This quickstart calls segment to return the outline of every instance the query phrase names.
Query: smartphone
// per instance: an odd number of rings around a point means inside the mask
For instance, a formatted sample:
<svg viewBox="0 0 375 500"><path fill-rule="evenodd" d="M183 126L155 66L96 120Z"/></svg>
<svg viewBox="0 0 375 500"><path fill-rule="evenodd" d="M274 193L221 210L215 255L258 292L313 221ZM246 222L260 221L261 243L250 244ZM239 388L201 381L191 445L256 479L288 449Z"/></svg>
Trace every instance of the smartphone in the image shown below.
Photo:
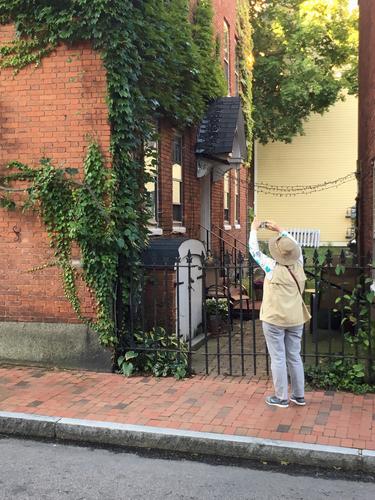
<svg viewBox="0 0 375 500"><path fill-rule="evenodd" d="M267 227L267 222L265 221L263 222L261 222L260 227L262 229L268 228Z"/></svg>

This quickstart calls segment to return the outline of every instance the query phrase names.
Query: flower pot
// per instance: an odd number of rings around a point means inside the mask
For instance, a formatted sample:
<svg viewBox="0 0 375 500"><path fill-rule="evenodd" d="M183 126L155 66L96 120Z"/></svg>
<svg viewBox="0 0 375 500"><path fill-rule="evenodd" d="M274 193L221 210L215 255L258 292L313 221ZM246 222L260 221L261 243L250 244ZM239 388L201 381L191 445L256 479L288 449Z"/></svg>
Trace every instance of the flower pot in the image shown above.
<svg viewBox="0 0 375 500"><path fill-rule="evenodd" d="M217 336L222 334L225 333L226 329L226 324L223 318L217 315L208 315L207 320L207 333L211 336Z"/></svg>

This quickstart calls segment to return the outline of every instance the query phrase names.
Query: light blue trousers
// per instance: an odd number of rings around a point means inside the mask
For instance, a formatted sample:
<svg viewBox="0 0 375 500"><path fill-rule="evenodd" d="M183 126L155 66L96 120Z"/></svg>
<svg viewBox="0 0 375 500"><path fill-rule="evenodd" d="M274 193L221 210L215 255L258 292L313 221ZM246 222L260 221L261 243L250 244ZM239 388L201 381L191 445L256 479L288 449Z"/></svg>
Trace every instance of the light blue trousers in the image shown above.
<svg viewBox="0 0 375 500"><path fill-rule="evenodd" d="M303 364L300 353L301 349L301 342L303 331L303 325L285 328L267 323L263 321L262 326L271 360L271 368L275 393L278 398L284 400L288 400L288 371L290 376L292 394L296 397L304 397L304 373Z"/></svg>

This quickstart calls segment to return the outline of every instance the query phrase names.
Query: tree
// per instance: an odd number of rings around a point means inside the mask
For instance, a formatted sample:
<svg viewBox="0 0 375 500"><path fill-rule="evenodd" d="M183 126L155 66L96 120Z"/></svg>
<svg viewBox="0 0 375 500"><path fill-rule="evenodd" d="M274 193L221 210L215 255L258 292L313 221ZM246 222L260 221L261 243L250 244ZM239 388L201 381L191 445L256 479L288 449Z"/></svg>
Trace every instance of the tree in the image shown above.
<svg viewBox="0 0 375 500"><path fill-rule="evenodd" d="M251 0L254 35L254 54L255 58L254 75L254 136L262 143L273 141L290 142L295 135L302 134L304 123L311 113L323 113L339 99L344 99L346 93L357 93L358 9L349 9L349 0Z"/></svg>

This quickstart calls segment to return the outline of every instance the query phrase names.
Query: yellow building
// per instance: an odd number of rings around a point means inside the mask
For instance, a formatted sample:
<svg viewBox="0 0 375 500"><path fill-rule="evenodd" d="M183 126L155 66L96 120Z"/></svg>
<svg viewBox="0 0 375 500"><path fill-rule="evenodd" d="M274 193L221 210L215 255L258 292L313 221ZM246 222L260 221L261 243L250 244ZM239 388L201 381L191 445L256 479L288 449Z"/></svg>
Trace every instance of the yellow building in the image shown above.
<svg viewBox="0 0 375 500"><path fill-rule="evenodd" d="M325 115L313 114L305 126L305 135L296 137L291 144L271 143L264 146L257 143L255 150L255 181L257 185L263 183L280 186L304 185L315 185L340 178L356 171L357 149L357 109L358 105L356 97L348 96L345 101L336 103ZM287 197L267 194L259 191L255 193L255 213L263 220L269 219L275 220L285 228L299 228L320 229L320 245L330 244L336 246L346 245L348 241L347 233L352 225L352 220L346 217L348 209L354 206L357 189L356 179L352 177L350 181L339 186L313 193ZM265 239L271 235L268 231L263 233Z"/></svg>

